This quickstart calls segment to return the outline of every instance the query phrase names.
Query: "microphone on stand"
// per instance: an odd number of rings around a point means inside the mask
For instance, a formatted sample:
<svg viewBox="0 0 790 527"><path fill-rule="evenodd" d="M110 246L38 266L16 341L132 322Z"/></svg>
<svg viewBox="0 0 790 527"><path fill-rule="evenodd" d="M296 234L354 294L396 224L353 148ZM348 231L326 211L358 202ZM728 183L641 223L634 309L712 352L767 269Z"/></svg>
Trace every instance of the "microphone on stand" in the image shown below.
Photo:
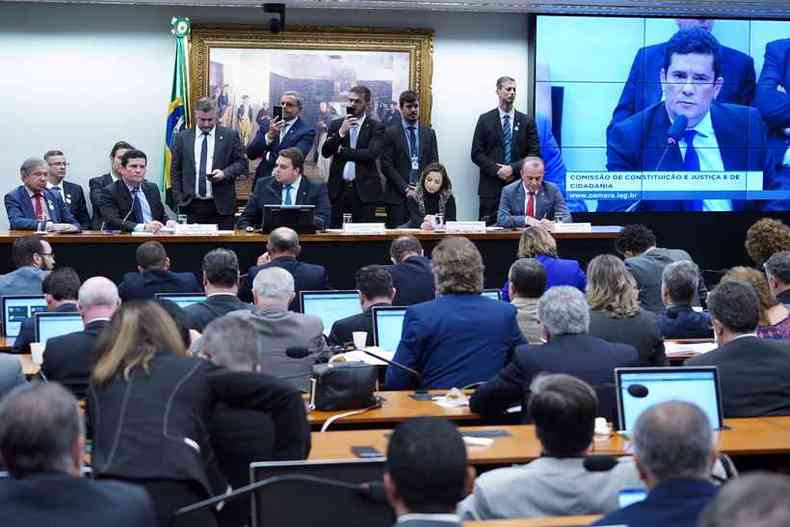
<svg viewBox="0 0 790 527"><path fill-rule="evenodd" d="M654 170L657 171L661 165L670 147L677 144L677 143L685 131L688 125L688 118L680 114L674 121L667 131L667 144Z"/></svg>
<svg viewBox="0 0 790 527"><path fill-rule="evenodd" d="M389 365L405 371L415 378L418 387L411 396L414 400L431 400L431 397L427 389L418 388L423 384L423 376L417 371L404 365L386 358L364 349L360 350L360 351Z"/></svg>

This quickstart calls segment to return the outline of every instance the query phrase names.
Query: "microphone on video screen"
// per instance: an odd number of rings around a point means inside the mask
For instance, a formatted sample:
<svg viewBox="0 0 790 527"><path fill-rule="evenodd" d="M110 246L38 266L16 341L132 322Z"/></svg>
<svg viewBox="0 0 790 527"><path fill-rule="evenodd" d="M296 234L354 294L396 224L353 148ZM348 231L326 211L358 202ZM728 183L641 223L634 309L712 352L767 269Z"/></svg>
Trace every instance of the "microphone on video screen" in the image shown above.
<svg viewBox="0 0 790 527"><path fill-rule="evenodd" d="M658 170L666 155L670 147L678 142L688 125L688 118L680 114L674 121L667 131L667 144L654 170Z"/></svg>
<svg viewBox="0 0 790 527"><path fill-rule="evenodd" d="M636 398L642 398L646 397L649 393L648 388L643 385L637 384L631 384L627 389L628 393L632 396Z"/></svg>

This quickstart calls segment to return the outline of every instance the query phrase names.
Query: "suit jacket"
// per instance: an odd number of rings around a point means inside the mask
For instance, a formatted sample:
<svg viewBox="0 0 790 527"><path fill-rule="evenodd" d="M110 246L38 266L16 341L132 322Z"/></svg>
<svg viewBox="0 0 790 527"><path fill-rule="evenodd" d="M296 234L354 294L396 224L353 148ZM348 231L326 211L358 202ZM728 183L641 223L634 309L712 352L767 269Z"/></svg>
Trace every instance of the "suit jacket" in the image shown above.
<svg viewBox="0 0 790 527"><path fill-rule="evenodd" d="M607 170L614 172L621 171L683 171L683 162L680 149L677 143L667 148L667 131L671 125L664 103L660 102L612 126L607 139ZM770 166L766 140L765 127L756 108L714 102L709 110L724 169L730 171L764 171L763 184L767 188L772 185L773 172ZM632 209L642 211L673 211L684 210L684 201L666 200L644 200L638 201L606 200L599 203L598 211L619 211ZM734 200L733 209L742 210L745 206L742 200ZM660 159L666 149L666 155Z"/></svg>
<svg viewBox="0 0 790 527"><path fill-rule="evenodd" d="M662 91L659 74L664 64L665 51L667 42L641 48L637 53L631 68L628 79L613 114L610 126L631 116L662 100ZM720 103L727 103L747 106L751 104L755 93L755 71L753 59L746 53L721 45L719 59L724 83L716 100Z"/></svg>
<svg viewBox="0 0 790 527"><path fill-rule="evenodd" d="M423 378L421 388L442 389L463 386L490 379L509 362L515 348L526 342L518 325L515 306L476 294L445 294L432 301L409 306L404 317L402 336L393 360L420 372ZM415 385L415 379L405 371L388 366L385 381L386 390L406 389Z"/></svg>
<svg viewBox="0 0 790 527"><path fill-rule="evenodd" d="M21 322L19 333L13 344L12 352L17 354L30 353L30 343L36 342L35 331L35 317L29 317ZM56 308L53 312L74 312L78 311L76 303L69 302L61 305Z"/></svg>
<svg viewBox="0 0 790 527"><path fill-rule="evenodd" d="M685 250L660 248L656 247L634 257L626 258L624 262L625 266L633 276L639 289L639 301L642 308L657 314L662 312L664 307L661 297L662 274L665 267L671 263L682 260L693 261L690 255ZM697 292L693 301L694 305L698 305L707 298L707 289L703 280L700 276Z"/></svg>
<svg viewBox="0 0 790 527"><path fill-rule="evenodd" d="M4 200L9 222L10 230L36 230L39 222L35 218L34 206L24 185L21 185L5 195ZM60 195L45 188L42 192L44 204L47 208L50 220L55 223L69 223L79 228L80 224L76 220L69 209L61 199Z"/></svg>
<svg viewBox="0 0 790 527"><path fill-rule="evenodd" d="M409 175L411 171L411 159L409 147L401 121L385 129L384 136L384 146L381 158L381 169L386 179L385 202L392 204L398 204L404 201L407 188L409 184ZM423 169L428 165L439 161L437 141L435 131L427 126L420 125L417 131L419 151L419 165L418 174L422 173Z"/></svg>
<svg viewBox="0 0 790 527"><path fill-rule="evenodd" d="M254 307L250 304L242 302L237 296L228 294L216 294L208 297L205 301L196 303L188 306L183 309L190 323L190 328L202 333L206 326L212 321L231 312L241 310L250 310Z"/></svg>
<svg viewBox="0 0 790 527"><path fill-rule="evenodd" d="M713 334L710 317L708 313L694 311L690 305L672 305L665 308L658 318L658 325L664 339L688 339L713 338Z"/></svg>
<svg viewBox="0 0 790 527"><path fill-rule="evenodd" d="M471 150L471 159L480 169L478 193L479 197L498 198L502 189L507 183L501 180L497 175L497 163L504 163L504 141L501 121L499 115L499 109L495 108L479 117L474 134ZM536 126L533 120L523 113L515 111L511 147L511 163L514 178L518 180L523 159L528 156L541 156L540 144Z"/></svg>
<svg viewBox="0 0 790 527"><path fill-rule="evenodd" d="M100 208L102 217L105 224L105 228L129 232L133 231L137 224L130 213L133 203L133 199L131 193L121 178L102 189L100 196ZM152 219L163 223L167 221L166 212L161 200L159 187L154 183L147 181L143 181L141 189L151 209Z"/></svg>
<svg viewBox="0 0 790 527"><path fill-rule="evenodd" d="M366 346L374 346L374 339L372 323L372 309L369 308L360 313L352 315L334 322L327 340L330 345L345 345L346 343L353 342L353 332L365 331L367 334ZM370 307L389 305L385 303L378 303Z"/></svg>
<svg viewBox="0 0 790 527"><path fill-rule="evenodd" d="M636 348L644 364L648 366L667 366L663 339L658 327L656 315L651 312L640 309L634 316L622 318L613 318L602 310L590 310L590 321L589 334L603 339L609 342L627 344Z"/></svg>
<svg viewBox="0 0 790 527"><path fill-rule="evenodd" d="M393 279L393 287L397 290L393 305L400 306L407 306L436 299L435 285L430 258L422 256L412 256L400 263L387 267Z"/></svg>
<svg viewBox="0 0 790 527"><path fill-rule="evenodd" d="M540 373L563 373L575 376L590 384L596 390L599 400L599 414L611 421L617 416L613 369L619 367L633 367L643 365L635 348L628 345L611 343L590 335L578 334L554 336L547 344L521 346L516 351L513 360L492 379L478 388L470 400L470 410L483 415L495 415L520 402L525 412L529 393L529 386L534 377Z"/></svg>
<svg viewBox="0 0 790 527"><path fill-rule="evenodd" d="M0 356L0 399L18 385L25 383L26 379L21 366L20 358L3 352Z"/></svg>
<svg viewBox="0 0 790 527"><path fill-rule="evenodd" d="M87 208L87 201L81 186L64 179L61 183L65 197L65 205L70 211L82 230L90 230L92 226L92 220Z"/></svg>
<svg viewBox="0 0 790 527"><path fill-rule="evenodd" d="M565 285L575 287L584 293L586 289L586 276L584 271L577 260L559 258L547 255L539 254L534 257L545 267L547 280L546 285L546 290L556 286L561 286ZM510 301L508 285L507 279L502 287L502 299L506 301Z"/></svg>
<svg viewBox="0 0 790 527"><path fill-rule="evenodd" d="M281 257L273 260L269 263L262 266L252 266L247 273L247 278L242 281L239 292L239 298L245 301L252 301L252 295L251 286L257 273L261 270L270 267L279 267L289 271L294 278L296 296L290 306L290 310L297 310L299 306L298 297L300 291L325 290L331 289L326 270L323 266L300 261L293 257Z"/></svg>
<svg viewBox="0 0 790 527"><path fill-rule="evenodd" d="M298 148L306 158L313 145L316 133L315 129L306 123L303 118L299 117L289 129L281 142L278 134L270 145L266 145L266 134L269 130L270 121L266 121L265 126L261 126L253 139L247 147L246 154L250 160L262 158L256 170L254 183L261 179L270 177L277 158L281 150L294 147Z"/></svg>
<svg viewBox="0 0 790 527"><path fill-rule="evenodd" d="M421 518L410 519L405 521L399 521L392 526L394 527L462 527L462 522L457 522L431 519L430 515L425 515L425 517Z"/></svg>
<svg viewBox="0 0 790 527"><path fill-rule="evenodd" d="M384 128L382 124L368 115L365 119L358 133L356 148L350 148L350 132L342 139L338 133L343 121L342 117L331 122L322 149L322 155L326 158L332 157L328 186L330 200L335 203L343 193L345 186L343 178L344 167L347 162L354 162L356 166L356 175L353 183L362 202L368 203L382 201L384 193L384 179L379 172L376 161L380 157L384 143Z"/></svg>
<svg viewBox="0 0 790 527"><path fill-rule="evenodd" d="M661 483L651 490L644 500L630 505L605 516L591 525L596 526L629 525L643 527L665 527L670 525L674 527L696 527L699 515L708 503L712 501L717 493L718 487L707 481L687 479L671 479Z"/></svg>
<svg viewBox="0 0 790 527"><path fill-rule="evenodd" d="M408 197L405 202L408 212L409 220L405 227L419 229L424 221L426 215L431 215L441 213L439 199L430 199L424 195L424 211L420 210L419 202L412 197ZM445 203L444 216L444 221L456 221L457 217L454 195L451 194Z"/></svg>
<svg viewBox="0 0 790 527"><path fill-rule="evenodd" d="M757 417L775 415L790 415L790 342L779 340L762 339L752 336L746 336L731 341L715 350L694 357L686 361L687 366L717 366L721 389L724 417L728 418L745 417Z"/></svg>
<svg viewBox="0 0 790 527"><path fill-rule="evenodd" d="M94 230L102 230L103 218L101 214L100 205L101 194L103 188L111 184L115 181L111 173L108 173L89 179L89 197L91 204L93 215L93 219L92 226Z"/></svg>
<svg viewBox="0 0 790 527"><path fill-rule="evenodd" d="M189 272L175 272L160 268L152 268L139 272L126 273L118 287L120 297L123 301L155 299L155 293L201 293L203 289L193 273Z"/></svg>
<svg viewBox="0 0 790 527"><path fill-rule="evenodd" d="M274 177L270 176L258 180L241 217L238 222L238 228L244 228L249 226L260 227L263 222L264 205L278 205L282 203L282 192L283 186ZM326 185L320 182L312 182L302 175L299 188L293 196L294 205L315 205L315 213L314 217L316 225L319 229L329 225L331 209Z"/></svg>
<svg viewBox="0 0 790 527"><path fill-rule="evenodd" d="M42 283L48 272L36 268L32 266L23 266L4 275L0 275L0 297L15 295L42 295Z"/></svg>
<svg viewBox="0 0 790 527"><path fill-rule="evenodd" d="M93 366L93 349L101 333L110 323L106 320L97 320L87 324L83 330L49 339L44 350L44 359L41 369L46 378L51 382L59 382L71 391L79 399L85 399L87 395L90 376Z"/></svg>
<svg viewBox="0 0 790 527"><path fill-rule="evenodd" d="M526 217L525 202L526 194L522 180L520 178L502 188L497 217L497 226L509 228L526 227ZM536 219L547 219L552 221L565 222L572 221L571 215L567 208L564 198L557 185L544 180L536 196L535 215Z"/></svg>
<svg viewBox="0 0 790 527"><path fill-rule="evenodd" d="M211 183L213 199L219 214L228 215L235 213L236 203L235 181L238 176L245 175L247 171L247 165L238 131L217 125L215 132L212 168L223 170L224 178L220 181ZM196 136L196 128L191 128L179 132L173 139L171 177L174 200L179 207L185 207L191 203L197 192L195 187L196 173L199 169L199 160L195 159L194 151Z"/></svg>
<svg viewBox="0 0 790 527"><path fill-rule="evenodd" d="M64 527L125 527L154 526L157 521L151 499L145 489L135 485L112 481L95 481L89 478L78 478L61 472L42 472L19 479L0 479L0 514L3 518L3 527L25 527L33 525L56 525Z"/></svg>
<svg viewBox="0 0 790 527"><path fill-rule="evenodd" d="M778 169L783 163L784 158L790 144L790 136L786 135L784 130L790 127L790 96L787 92L790 88L790 39L780 39L767 44L763 68L757 86L755 104L768 128L768 146L771 151L774 164L774 168ZM784 173L780 181L775 181L774 189L787 189L790 185L787 180L788 174Z"/></svg>

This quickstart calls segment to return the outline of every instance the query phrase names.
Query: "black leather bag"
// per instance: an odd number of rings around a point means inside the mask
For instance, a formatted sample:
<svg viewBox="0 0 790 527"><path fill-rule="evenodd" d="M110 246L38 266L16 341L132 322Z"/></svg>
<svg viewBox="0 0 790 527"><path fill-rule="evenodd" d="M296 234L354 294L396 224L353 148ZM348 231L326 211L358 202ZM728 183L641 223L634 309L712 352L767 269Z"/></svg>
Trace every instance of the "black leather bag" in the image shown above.
<svg viewBox="0 0 790 527"><path fill-rule="evenodd" d="M363 409L376 404L374 393L377 389L378 379L377 367L360 362L346 362L331 364L318 364L313 367L313 375L311 381L311 395L310 406L321 411L329 411Z"/></svg>

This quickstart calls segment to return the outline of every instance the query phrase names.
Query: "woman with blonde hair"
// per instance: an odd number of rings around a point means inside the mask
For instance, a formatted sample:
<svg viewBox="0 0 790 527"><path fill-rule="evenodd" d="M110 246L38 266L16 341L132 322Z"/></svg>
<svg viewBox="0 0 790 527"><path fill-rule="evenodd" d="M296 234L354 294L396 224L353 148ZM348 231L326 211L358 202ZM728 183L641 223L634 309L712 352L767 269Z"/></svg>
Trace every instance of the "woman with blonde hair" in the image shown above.
<svg viewBox="0 0 790 527"><path fill-rule="evenodd" d="M663 366L667 364L663 341L655 314L640 308L636 283L633 277L619 258L613 255L601 255L594 258L587 267L587 300L590 307L590 327L589 334L611 342L628 344L636 348L643 362L651 366Z"/></svg>
<svg viewBox="0 0 790 527"><path fill-rule="evenodd" d="M756 331L757 337L773 339L790 339L790 310L782 304L781 305L771 293L765 274L751 268L739 266L731 269L723 276L722 281L740 281L750 284L757 294L760 305L760 318Z"/></svg>
<svg viewBox="0 0 790 527"><path fill-rule="evenodd" d="M179 508L213 495L206 464L212 457L208 434L212 412L218 403L270 413L277 431L274 452L275 459L304 459L309 431L300 393L289 384L267 375L229 370L188 354L174 322L164 309L152 301L126 303L117 311L97 343L96 356L88 397L89 412L94 432L92 463L95 477L123 480L141 485L147 489L154 503L161 527L168 525L172 514ZM189 517L190 526L213 526L217 524L211 511Z"/></svg>

